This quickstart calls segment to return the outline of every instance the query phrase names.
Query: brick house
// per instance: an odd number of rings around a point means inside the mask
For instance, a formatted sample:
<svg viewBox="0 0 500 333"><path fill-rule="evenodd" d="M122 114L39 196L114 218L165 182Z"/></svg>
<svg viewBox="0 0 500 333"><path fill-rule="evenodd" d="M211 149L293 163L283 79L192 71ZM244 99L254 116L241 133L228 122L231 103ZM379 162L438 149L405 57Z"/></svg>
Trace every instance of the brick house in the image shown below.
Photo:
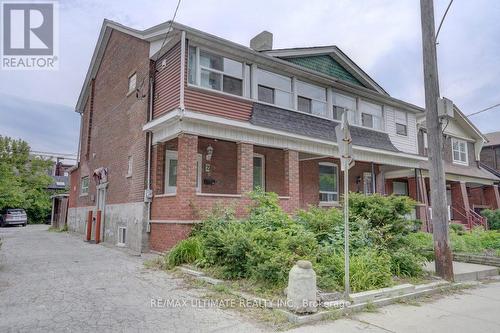
<svg viewBox="0 0 500 333"><path fill-rule="evenodd" d="M481 165L500 178L500 132L495 132L486 134L485 135L488 141L489 142L485 143L481 151Z"/></svg>
<svg viewBox="0 0 500 333"><path fill-rule="evenodd" d="M424 109L392 97L336 46L272 50L272 34L264 32L251 39L249 48L180 24L167 22L143 31L136 30L105 20L76 109L82 116L78 167L71 173L72 185L70 196L69 225L71 230L84 231L87 211L99 209L103 212L103 241L125 245L136 251L154 250L164 251L189 234L194 224L199 222L203 213L218 203L234 206L238 215L244 215L249 204L246 193L257 187L277 193L284 209L289 212L311 205L330 207L339 206L343 185L334 130L345 111L350 121L355 165L350 171L349 190L364 193L407 194L421 201L425 209L416 209L417 217L426 219L428 201L412 189L425 185L407 172L411 171L423 179L427 158L419 149L419 136ZM482 183L498 195L497 178L489 174Z"/></svg>

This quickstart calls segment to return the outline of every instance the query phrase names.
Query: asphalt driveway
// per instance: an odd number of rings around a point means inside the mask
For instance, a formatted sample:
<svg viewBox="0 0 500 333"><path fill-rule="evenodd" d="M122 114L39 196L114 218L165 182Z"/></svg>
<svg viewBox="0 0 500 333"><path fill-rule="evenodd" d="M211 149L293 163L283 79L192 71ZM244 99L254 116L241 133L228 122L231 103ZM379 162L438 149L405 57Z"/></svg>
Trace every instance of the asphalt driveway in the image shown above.
<svg viewBox="0 0 500 333"><path fill-rule="evenodd" d="M0 253L0 332L30 332L34 331L55 332L143 332L147 331L164 332L258 332L266 328L239 316L237 312L219 309L188 306L197 302L201 296L197 290L186 288L183 282L163 272L144 268L143 259L120 250L86 243L79 237L65 233L49 233L46 226L35 225L26 227L0 228L0 237L3 243ZM157 308L151 307L151 298L183 300L187 306L170 306Z"/></svg>

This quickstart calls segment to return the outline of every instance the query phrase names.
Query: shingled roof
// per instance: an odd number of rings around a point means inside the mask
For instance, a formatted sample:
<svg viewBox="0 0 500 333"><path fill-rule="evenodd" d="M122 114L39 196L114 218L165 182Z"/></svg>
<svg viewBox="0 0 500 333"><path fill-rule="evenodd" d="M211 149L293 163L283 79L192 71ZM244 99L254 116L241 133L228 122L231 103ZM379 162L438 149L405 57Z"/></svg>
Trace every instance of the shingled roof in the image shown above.
<svg viewBox="0 0 500 333"><path fill-rule="evenodd" d="M336 142L335 127L339 125L339 122L321 118L268 105L258 103L254 103L252 114L250 121L252 124L273 129L325 140ZM359 127L352 126L350 130L354 145L396 152L400 152L391 142L388 134Z"/></svg>

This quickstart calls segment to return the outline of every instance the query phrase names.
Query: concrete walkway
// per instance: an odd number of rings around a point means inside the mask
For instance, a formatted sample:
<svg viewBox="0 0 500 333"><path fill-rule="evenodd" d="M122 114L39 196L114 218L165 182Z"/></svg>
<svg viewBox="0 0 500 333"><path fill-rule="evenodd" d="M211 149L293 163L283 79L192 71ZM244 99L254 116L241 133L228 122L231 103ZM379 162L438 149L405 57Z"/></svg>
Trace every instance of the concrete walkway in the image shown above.
<svg viewBox="0 0 500 333"><path fill-rule="evenodd" d="M141 258L129 255L120 250L84 243L81 238L64 233L47 232L47 226L0 228L0 237L3 243L0 253L0 332L191 332L261 332L267 328L242 318L234 311L226 311L215 308L201 308L189 306L202 297L197 290L185 288L183 282L163 272L145 269ZM151 308L151 298L158 298L180 300L179 307ZM183 306L182 301L186 301L187 306Z"/></svg>
<svg viewBox="0 0 500 333"><path fill-rule="evenodd" d="M392 305L378 309L373 313L362 313L356 314L350 319L341 319L334 321L321 323L310 326L305 326L294 329L288 333L320 333L341 332L345 333L354 332L384 333L391 332L406 332L439 333L446 332L461 333L500 332L500 282L495 282L468 289L460 293L448 296L432 301L427 301L413 305Z"/></svg>

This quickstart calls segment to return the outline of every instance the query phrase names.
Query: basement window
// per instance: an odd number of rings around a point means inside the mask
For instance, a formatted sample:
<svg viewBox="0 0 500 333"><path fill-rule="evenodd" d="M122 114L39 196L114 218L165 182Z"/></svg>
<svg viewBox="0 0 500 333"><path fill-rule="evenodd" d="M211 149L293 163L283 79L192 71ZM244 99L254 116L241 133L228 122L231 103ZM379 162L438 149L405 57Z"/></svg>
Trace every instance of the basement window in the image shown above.
<svg viewBox="0 0 500 333"><path fill-rule="evenodd" d="M127 228L125 227L119 227L118 230L118 238L117 245L120 246L125 246L126 244Z"/></svg>

